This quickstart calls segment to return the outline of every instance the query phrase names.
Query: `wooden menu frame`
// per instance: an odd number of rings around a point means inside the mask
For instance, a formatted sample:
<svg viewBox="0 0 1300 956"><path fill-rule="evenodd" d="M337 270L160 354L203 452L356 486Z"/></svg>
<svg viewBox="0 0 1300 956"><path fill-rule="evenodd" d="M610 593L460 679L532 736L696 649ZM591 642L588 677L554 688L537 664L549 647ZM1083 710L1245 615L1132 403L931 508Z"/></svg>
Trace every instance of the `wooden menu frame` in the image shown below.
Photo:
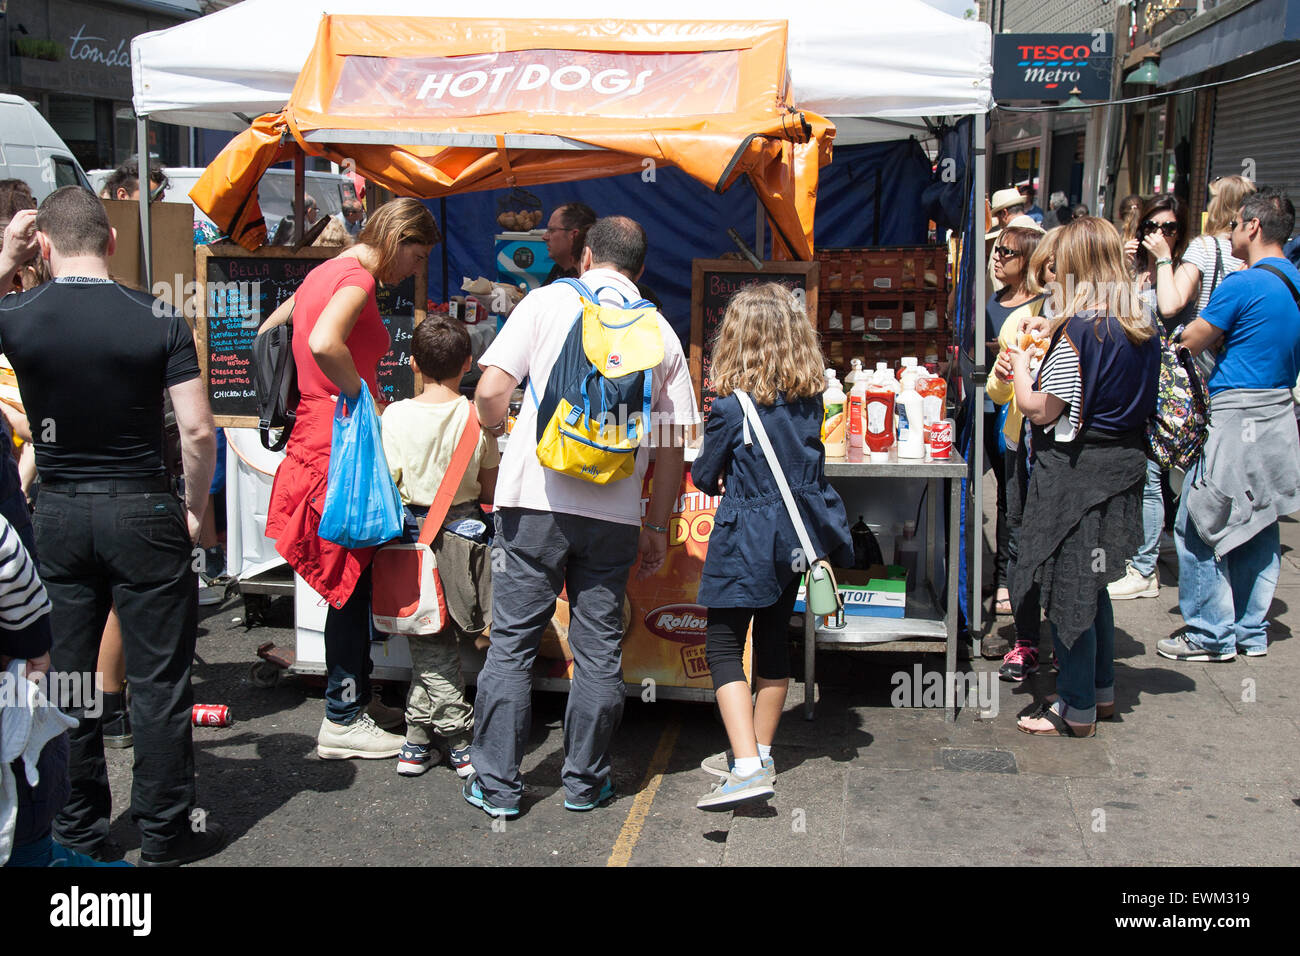
<svg viewBox="0 0 1300 956"><path fill-rule="evenodd" d="M795 275L803 277L806 311L809 320L815 328L817 314L820 267L818 261L764 261L760 270L745 260L717 259L694 259L692 263L690 348L689 359L690 374L695 387L696 398L702 413L704 394L703 367L706 352L711 350L713 344L705 340L705 308L713 298L706 287L710 275L733 275L742 277L745 284L763 282L765 277Z"/></svg>

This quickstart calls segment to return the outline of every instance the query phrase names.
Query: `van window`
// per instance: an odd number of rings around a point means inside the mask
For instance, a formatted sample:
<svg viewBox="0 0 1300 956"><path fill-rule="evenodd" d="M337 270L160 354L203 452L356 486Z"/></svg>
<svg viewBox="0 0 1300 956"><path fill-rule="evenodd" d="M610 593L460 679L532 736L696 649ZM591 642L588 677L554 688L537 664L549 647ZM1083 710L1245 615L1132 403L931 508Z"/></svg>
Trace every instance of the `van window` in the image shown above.
<svg viewBox="0 0 1300 956"><path fill-rule="evenodd" d="M53 157L55 173L55 189L71 185L78 186L83 184L82 178L78 176L76 167L71 161L57 157Z"/></svg>

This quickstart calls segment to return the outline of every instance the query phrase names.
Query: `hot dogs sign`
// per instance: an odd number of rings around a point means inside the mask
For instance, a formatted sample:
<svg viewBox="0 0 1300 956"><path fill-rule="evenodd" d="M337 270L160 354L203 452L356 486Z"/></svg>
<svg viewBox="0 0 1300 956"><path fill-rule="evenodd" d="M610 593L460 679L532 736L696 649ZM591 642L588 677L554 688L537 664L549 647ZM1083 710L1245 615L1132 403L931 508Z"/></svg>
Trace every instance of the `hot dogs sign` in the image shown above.
<svg viewBox="0 0 1300 956"><path fill-rule="evenodd" d="M445 118L515 112L610 116L642 116L670 109L679 115L711 115L735 110L738 91L738 50L679 53L639 53L544 49L485 53L446 57L347 57L329 107L334 115L375 117L428 114Z"/></svg>

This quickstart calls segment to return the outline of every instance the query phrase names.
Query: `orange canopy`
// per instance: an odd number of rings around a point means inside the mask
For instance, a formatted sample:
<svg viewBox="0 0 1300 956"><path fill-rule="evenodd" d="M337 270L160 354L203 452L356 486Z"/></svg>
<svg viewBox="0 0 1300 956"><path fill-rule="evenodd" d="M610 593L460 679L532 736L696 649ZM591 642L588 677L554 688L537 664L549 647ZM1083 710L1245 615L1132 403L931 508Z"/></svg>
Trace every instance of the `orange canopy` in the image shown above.
<svg viewBox="0 0 1300 956"><path fill-rule="evenodd" d="M285 110L262 117L223 150L190 193L195 203L235 240L251 250L266 241L266 230L256 203L256 184L267 167L286 158L289 135L309 154L327 157L400 195L428 198L469 191L610 176L674 165L719 192L748 175L773 227L775 257L811 258L818 169L829 162L834 126L821 116L797 111L790 99L785 21L517 21L326 15Z"/></svg>

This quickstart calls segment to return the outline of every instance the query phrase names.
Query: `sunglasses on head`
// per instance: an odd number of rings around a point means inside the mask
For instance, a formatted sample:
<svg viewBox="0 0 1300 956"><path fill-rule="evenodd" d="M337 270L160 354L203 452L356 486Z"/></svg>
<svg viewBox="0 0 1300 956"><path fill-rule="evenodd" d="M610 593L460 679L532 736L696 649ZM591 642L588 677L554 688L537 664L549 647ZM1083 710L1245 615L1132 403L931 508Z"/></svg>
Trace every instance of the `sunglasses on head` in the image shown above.
<svg viewBox="0 0 1300 956"><path fill-rule="evenodd" d="M1179 232L1179 225L1175 222L1171 222L1157 223L1151 220L1142 222L1141 231L1144 236L1159 229L1165 237L1171 237L1175 235Z"/></svg>
<svg viewBox="0 0 1300 956"><path fill-rule="evenodd" d="M994 254L1004 259L1008 259L1017 257L1021 255L1020 251L1001 245L994 247Z"/></svg>

